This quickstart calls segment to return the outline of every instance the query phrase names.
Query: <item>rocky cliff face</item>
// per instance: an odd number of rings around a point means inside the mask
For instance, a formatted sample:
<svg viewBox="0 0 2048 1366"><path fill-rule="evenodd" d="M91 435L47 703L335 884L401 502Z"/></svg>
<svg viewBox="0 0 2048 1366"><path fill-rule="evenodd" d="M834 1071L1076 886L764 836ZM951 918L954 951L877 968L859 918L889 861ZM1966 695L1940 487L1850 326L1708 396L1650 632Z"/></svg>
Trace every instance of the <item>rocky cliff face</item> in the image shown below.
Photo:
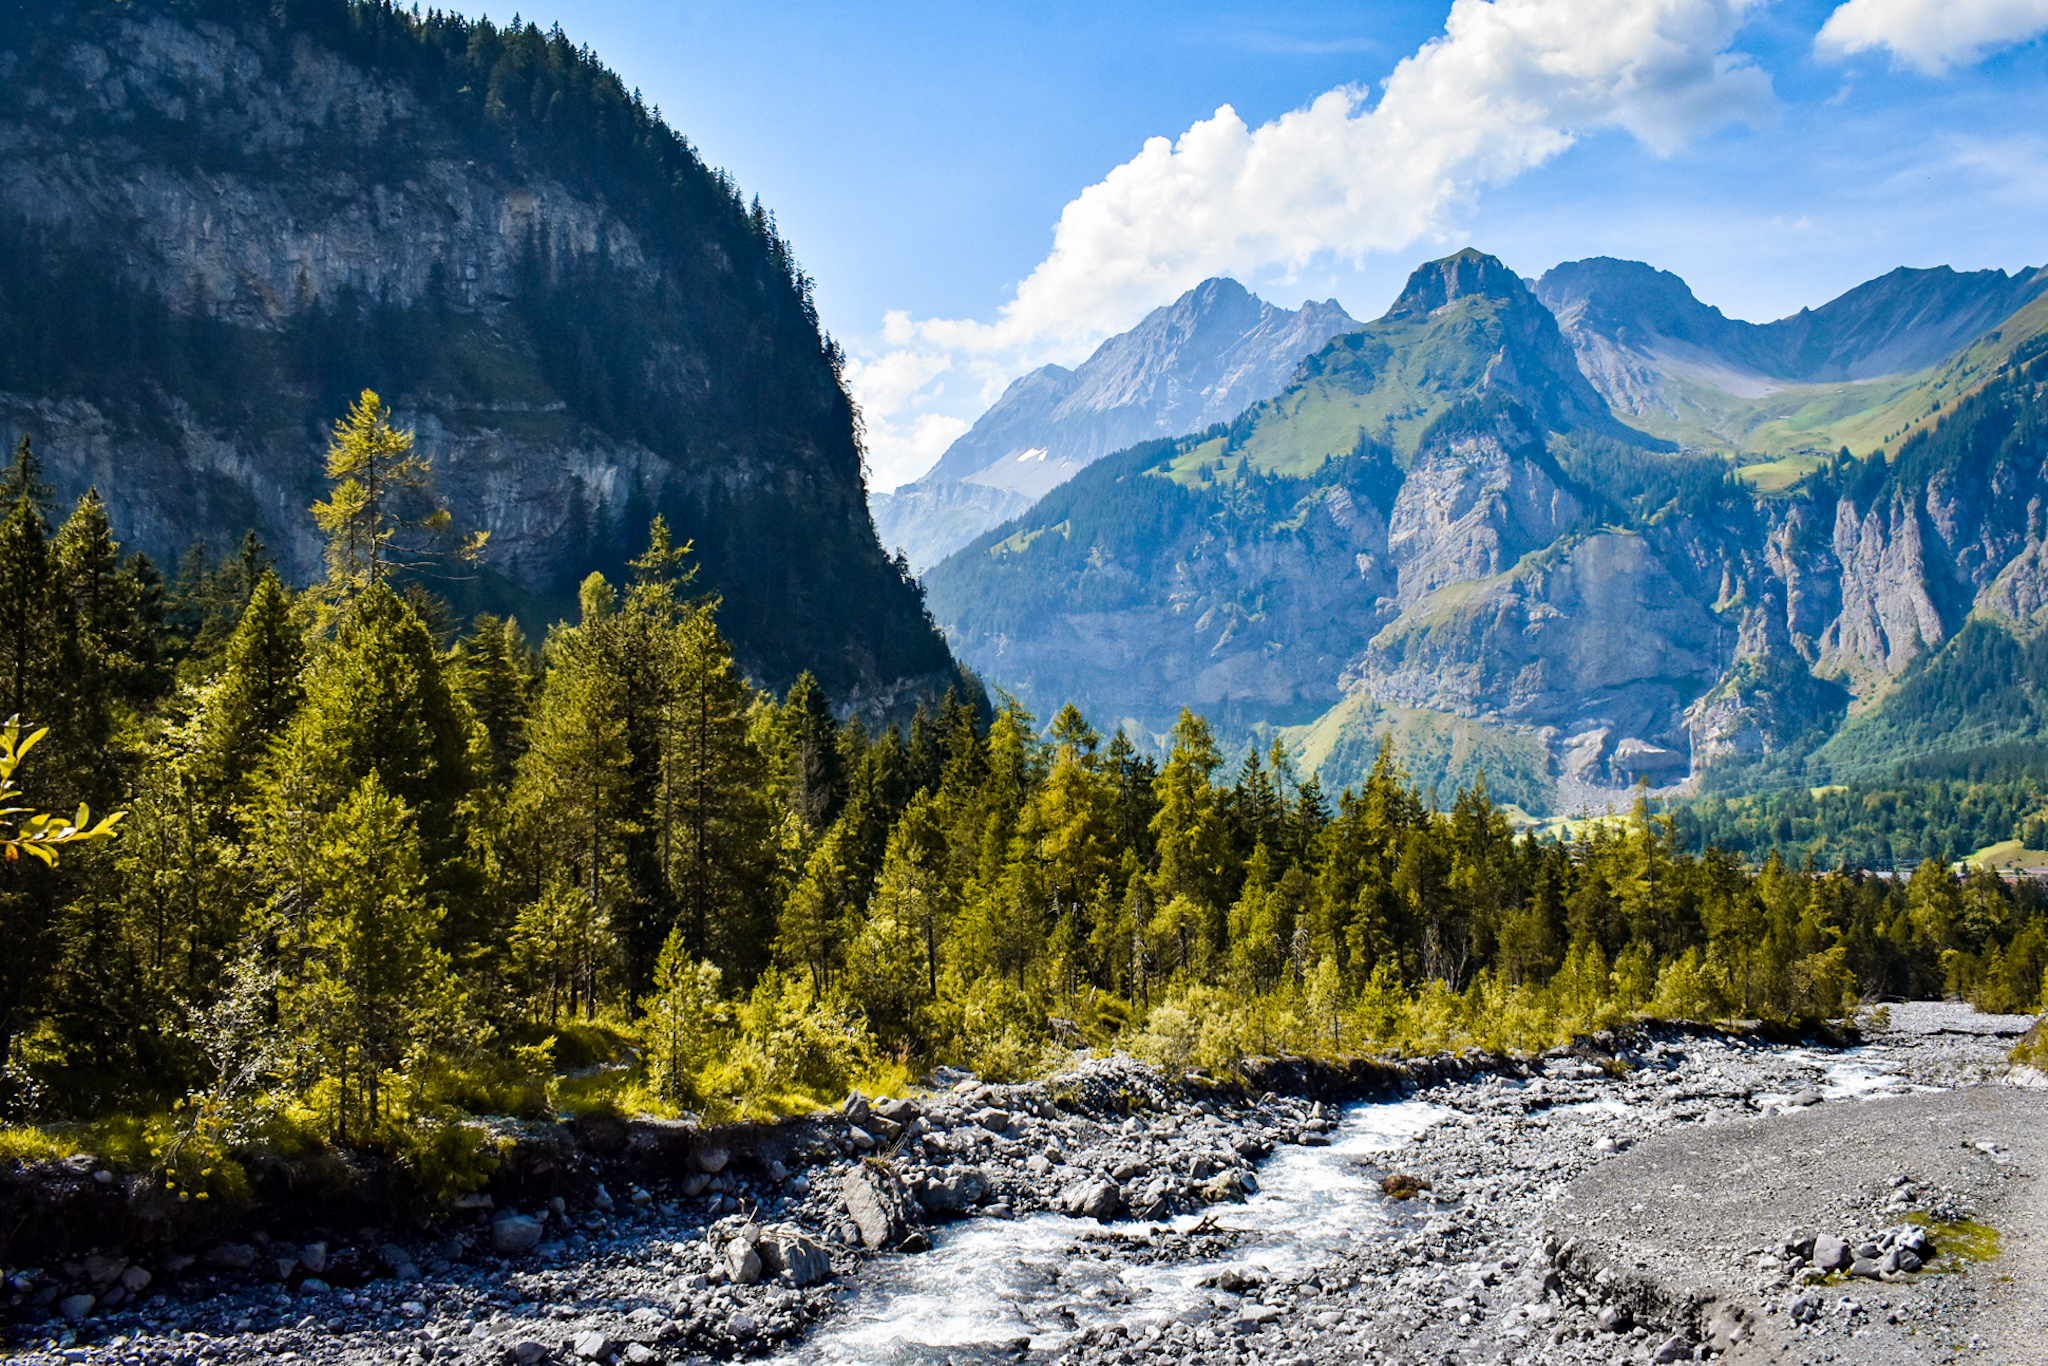
<svg viewBox="0 0 2048 1366"><path fill-rule="evenodd" d="M318 549L305 508L320 492L324 430L357 389L377 387L415 431L459 527L491 531L490 578L464 591L499 603L560 603L591 568L616 573L658 511L688 540L751 669L776 683L811 665L843 696L880 696L949 665L910 585L880 551L866 509L849 410L799 272L767 220L566 39L315 0L282 21L257 3L58 0L0 36L0 321L18 340L0 347L0 435L31 434L67 496L96 482L130 545L168 556L199 536L224 549L253 525L298 579L317 572Z"/></svg>
<svg viewBox="0 0 2048 1366"><path fill-rule="evenodd" d="M1136 328L1107 340L1075 371L1047 365L1015 381L984 417L949 448L925 480L967 480L1038 496L1058 482L1033 465L1076 471L1104 455L1142 441L1185 434L1226 420L1284 387L1298 363L1334 335L1358 326L1334 300L1306 302L1300 310L1282 309L1251 294L1234 280L1216 277L1149 314ZM1035 450L1045 453L1040 460L1020 461L1018 457Z"/></svg>
<svg viewBox="0 0 2048 1366"><path fill-rule="evenodd" d="M922 571L1014 515L1103 456L1147 440L1178 436L1224 421L1284 388L1300 361L1334 335L1358 326L1332 299L1288 311L1261 300L1231 279L1208 279L1170 305L1154 310L1136 328L1105 341L1078 369L1046 365L1019 378L922 479L870 500L886 545L905 547L912 566Z"/></svg>
<svg viewBox="0 0 2048 1366"><path fill-rule="evenodd" d="M1817 764L1865 764L1903 757L1856 749L1844 718L1882 713L1903 686L1947 657L1971 622L2026 637L2048 616L2048 354L2026 355L1890 459L1835 462L1787 493L1765 497L1714 476L1689 492L1640 499L1630 491L1684 458L1629 447L1563 424L1577 386L1525 362L1522 383L1549 393L1547 417L1494 388L1498 357L1541 357L1542 328L1500 329L1515 305L1505 284L1459 295L1484 270L1458 264L1419 273L1411 311L1330 343L1287 393L1220 438L1102 462L1020 520L1015 534L960 555L932 575L934 608L967 658L1046 713L1070 697L1156 734L1182 700L1209 710L1233 736L1276 725L1308 749L1370 758L1371 744L1331 742L1332 720L1354 715L1405 736L1419 714L1477 725L1451 747L1491 734L1496 763L1526 753L1511 738L1537 742L1541 771L1513 776L1554 810L1613 803L1640 777L1667 789L1725 763L1815 753ZM1356 453L1341 460L1297 458L1337 439L1336 399L1312 392L1320 376L1370 375L1348 391L1376 403L1421 362L1466 387L1417 438L1405 472L1355 426ZM1457 753L1420 750L1409 760L1422 781L1471 768ZM1990 718L1936 742L1968 747L2034 721Z"/></svg>

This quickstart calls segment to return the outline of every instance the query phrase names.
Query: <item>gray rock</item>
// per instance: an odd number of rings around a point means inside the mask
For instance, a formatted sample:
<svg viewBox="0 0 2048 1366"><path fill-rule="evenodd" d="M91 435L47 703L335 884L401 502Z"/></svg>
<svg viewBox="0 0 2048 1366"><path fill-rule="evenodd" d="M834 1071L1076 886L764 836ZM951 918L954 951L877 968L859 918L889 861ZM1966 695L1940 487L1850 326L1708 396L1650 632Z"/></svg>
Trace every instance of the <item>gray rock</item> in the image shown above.
<svg viewBox="0 0 2048 1366"><path fill-rule="evenodd" d="M327 1294L331 1288L326 1282L318 1278L309 1276L299 1284L299 1292L304 1295Z"/></svg>
<svg viewBox="0 0 2048 1366"><path fill-rule="evenodd" d="M634 1366L645 1366L658 1360L658 1354L644 1343L635 1342L627 1344L623 1352L624 1359Z"/></svg>
<svg viewBox="0 0 2048 1366"><path fill-rule="evenodd" d="M906 1098L885 1099L874 1105L873 1109L876 1114L895 1123L907 1125L920 1116L921 1111L917 1103Z"/></svg>
<svg viewBox="0 0 2048 1366"><path fill-rule="evenodd" d="M696 1153L696 1161L701 1170L714 1176L723 1171L730 1162L731 1154L723 1148L711 1148Z"/></svg>
<svg viewBox="0 0 2048 1366"><path fill-rule="evenodd" d="M1661 1345L1653 1355L1652 1360L1658 1363L1668 1363L1694 1359L1694 1345L1683 1336L1674 1335Z"/></svg>
<svg viewBox="0 0 2048 1366"><path fill-rule="evenodd" d="M856 1091L849 1093L842 1107L842 1115L851 1123L857 1125L863 1123L868 1117L870 1110L869 1101L860 1093Z"/></svg>
<svg viewBox="0 0 2048 1366"><path fill-rule="evenodd" d="M299 1263L307 1272L316 1275L325 1273L329 1267L330 1251L329 1246L324 1242L315 1242L309 1244L300 1251Z"/></svg>
<svg viewBox="0 0 2048 1366"><path fill-rule="evenodd" d="M92 1310L96 1301L92 1294L75 1294L57 1300L53 1307L60 1316L71 1322L78 1322L84 1319Z"/></svg>
<svg viewBox="0 0 2048 1366"><path fill-rule="evenodd" d="M1627 1312L1615 1305L1605 1305L1596 1313L1596 1321L1603 1330L1617 1333L1625 1330L1628 1325L1628 1317Z"/></svg>
<svg viewBox="0 0 2048 1366"><path fill-rule="evenodd" d="M121 1272L118 1279L121 1286L131 1293L138 1293L149 1285L153 1278L149 1271L139 1266L129 1266Z"/></svg>
<svg viewBox="0 0 2048 1366"><path fill-rule="evenodd" d="M707 1173L699 1171L689 1175L682 1183L682 1193L687 1198L693 1198L703 1193L709 1187L712 1177Z"/></svg>
<svg viewBox="0 0 2048 1366"><path fill-rule="evenodd" d="M530 1252L540 1243L543 1227L539 1219L513 1214L507 1214L493 1220L491 1227L492 1246L499 1255L514 1256Z"/></svg>
<svg viewBox="0 0 2048 1366"><path fill-rule="evenodd" d="M727 1244L724 1253L726 1269L734 1284L749 1285L758 1283L762 1277L762 1259L757 1247L743 1238L736 1238Z"/></svg>
<svg viewBox="0 0 2048 1366"><path fill-rule="evenodd" d="M728 1334L735 1339L744 1340L752 1338L759 1330L758 1323L750 1313L740 1312L732 1316L727 1325Z"/></svg>
<svg viewBox="0 0 2048 1366"><path fill-rule="evenodd" d="M1823 1103L1823 1097L1818 1091L1807 1090L1798 1093L1790 1097L1788 1104L1794 1107L1806 1108Z"/></svg>
<svg viewBox="0 0 2048 1366"><path fill-rule="evenodd" d="M1115 1216L1122 1204L1121 1192L1115 1184L1101 1177L1079 1180L1061 1192L1059 1199L1060 1208L1069 1215L1107 1221Z"/></svg>
<svg viewBox="0 0 2048 1366"><path fill-rule="evenodd" d="M510 1359L519 1366L533 1366L548 1356L548 1349L539 1342L524 1340L513 1345L509 1350Z"/></svg>
<svg viewBox="0 0 2048 1366"><path fill-rule="evenodd" d="M1780 1246L1783 1256L1789 1260L1805 1261L1811 1258L1817 1233L1811 1229L1791 1229L1782 1237Z"/></svg>
<svg viewBox="0 0 2048 1366"><path fill-rule="evenodd" d="M794 1229L775 1228L766 1231L757 1246L762 1264L769 1274L787 1277L795 1286L804 1287L821 1283L831 1278L830 1258L822 1243Z"/></svg>
<svg viewBox="0 0 2048 1366"><path fill-rule="evenodd" d="M616 1348L609 1338L595 1330L588 1330L576 1336L571 1345L571 1353L580 1360L597 1361L612 1355Z"/></svg>
<svg viewBox="0 0 2048 1366"><path fill-rule="evenodd" d="M864 1245L872 1250L892 1245L904 1235L917 1207L905 1185L892 1169L879 1162L861 1162L842 1181L842 1199Z"/></svg>
<svg viewBox="0 0 2048 1366"><path fill-rule="evenodd" d="M1880 1274L1880 1265L1878 1261L1868 1258L1858 1257L1852 1261L1849 1267L1849 1274L1853 1276L1870 1279L1876 1279Z"/></svg>
<svg viewBox="0 0 2048 1366"><path fill-rule="evenodd" d="M225 1243L212 1248L201 1257L201 1263L210 1268L226 1270L246 1270L253 1266L256 1260L256 1249L249 1244Z"/></svg>
<svg viewBox="0 0 2048 1366"><path fill-rule="evenodd" d="M864 1129L856 1125L849 1127L848 1138L855 1148L862 1151L872 1150L876 1144L874 1136Z"/></svg>
<svg viewBox="0 0 2048 1366"><path fill-rule="evenodd" d="M87 1277L94 1285L104 1287L112 1284L128 1265L126 1258L109 1256L95 1253L87 1256L82 1263Z"/></svg>
<svg viewBox="0 0 2048 1366"><path fill-rule="evenodd" d="M1850 1251L1846 1241L1831 1235L1818 1235L1814 1241L1811 1257L1814 1266L1823 1271L1837 1271L1847 1268L1851 1261Z"/></svg>

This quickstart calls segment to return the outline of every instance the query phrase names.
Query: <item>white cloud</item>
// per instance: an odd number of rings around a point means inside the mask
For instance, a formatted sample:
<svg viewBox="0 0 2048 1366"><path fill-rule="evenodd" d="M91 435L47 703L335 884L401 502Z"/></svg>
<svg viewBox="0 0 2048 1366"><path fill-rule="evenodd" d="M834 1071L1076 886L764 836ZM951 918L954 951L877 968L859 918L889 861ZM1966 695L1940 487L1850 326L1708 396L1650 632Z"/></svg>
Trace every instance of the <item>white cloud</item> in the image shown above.
<svg viewBox="0 0 2048 1366"><path fill-rule="evenodd" d="M1832 12L1816 39L1816 50L1825 55L1839 56L1888 47L1896 59L1932 74L1943 74L1956 65L1970 65L1995 48L2027 41L2048 32L2048 0L1847 0Z"/></svg>
<svg viewBox="0 0 2048 1366"><path fill-rule="evenodd" d="M1483 186L1512 178L1556 156L1584 132L1619 126L1666 155L1708 127L1768 117L1775 106L1768 75L1728 47L1753 0L1455 0L1444 33L1398 64L1375 103L1368 89L1346 86L1253 130L1227 104L1171 142L1161 136L1064 207L1051 250L993 322L889 316L884 333L888 345L951 358L988 384L1050 359L1074 362L1100 340L1210 275L1296 275L1321 258L1353 261L1403 248L1444 229L1453 210ZM876 440L877 465L899 453Z"/></svg>

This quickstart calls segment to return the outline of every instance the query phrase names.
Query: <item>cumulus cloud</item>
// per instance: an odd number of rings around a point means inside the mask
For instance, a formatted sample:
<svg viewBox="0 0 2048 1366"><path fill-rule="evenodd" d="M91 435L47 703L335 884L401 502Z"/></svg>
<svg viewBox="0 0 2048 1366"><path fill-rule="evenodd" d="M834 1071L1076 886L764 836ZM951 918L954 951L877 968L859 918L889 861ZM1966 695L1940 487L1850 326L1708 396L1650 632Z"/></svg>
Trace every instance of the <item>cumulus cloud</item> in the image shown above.
<svg viewBox="0 0 2048 1366"><path fill-rule="evenodd" d="M1400 249L1444 228L1456 207L1486 185L1505 181L1553 158L1588 131L1621 127L1664 155L1714 125L1768 118L1775 101L1767 74L1729 46L1753 0L1455 0L1443 33L1400 62L1377 95L1362 86L1331 90L1307 106L1253 129L1227 104L1173 141L1160 137L1064 207L1051 250L992 321L890 317L884 339L929 364L944 356L983 386L1049 359L1077 360L1094 344L1209 276L1298 272L1320 258L1352 261ZM876 440L877 469L908 457Z"/></svg>
<svg viewBox="0 0 2048 1366"><path fill-rule="evenodd" d="M1932 74L1944 74L1954 66L1972 64L1996 48L2028 41L2048 31L2048 0L1848 0L1833 11L1815 40L1818 52L1836 57L1883 48L1890 49L1896 60Z"/></svg>

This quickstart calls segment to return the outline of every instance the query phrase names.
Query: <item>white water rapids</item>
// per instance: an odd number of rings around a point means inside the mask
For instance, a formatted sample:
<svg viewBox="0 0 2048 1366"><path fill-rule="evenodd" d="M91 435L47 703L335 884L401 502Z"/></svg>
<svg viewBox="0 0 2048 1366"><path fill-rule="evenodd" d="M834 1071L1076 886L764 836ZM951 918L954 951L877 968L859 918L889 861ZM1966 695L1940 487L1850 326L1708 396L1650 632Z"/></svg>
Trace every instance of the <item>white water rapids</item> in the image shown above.
<svg viewBox="0 0 2048 1366"><path fill-rule="evenodd" d="M1192 1313L1206 1321L1216 1292L1200 1284L1228 1266L1298 1276L1329 1252L1391 1226L1384 1198L1359 1166L1403 1145L1453 1112L1442 1107L1407 1100L1350 1107L1327 1147L1284 1146L1258 1169L1259 1190L1242 1205L1224 1206L1172 1222L1182 1232L1201 1224L1250 1234L1226 1258L1141 1265L1119 1258L1099 1240L1105 1232L1142 1246L1151 1225L1141 1222L1110 1225L1043 1212L1014 1220L979 1218L930 1230L935 1246L924 1254L880 1259L869 1266L838 1312L796 1354L803 1361L881 1366L974 1355L975 1349L1006 1348L1027 1338L1034 1349L1051 1349L1088 1327L1119 1321L1139 1331Z"/></svg>

